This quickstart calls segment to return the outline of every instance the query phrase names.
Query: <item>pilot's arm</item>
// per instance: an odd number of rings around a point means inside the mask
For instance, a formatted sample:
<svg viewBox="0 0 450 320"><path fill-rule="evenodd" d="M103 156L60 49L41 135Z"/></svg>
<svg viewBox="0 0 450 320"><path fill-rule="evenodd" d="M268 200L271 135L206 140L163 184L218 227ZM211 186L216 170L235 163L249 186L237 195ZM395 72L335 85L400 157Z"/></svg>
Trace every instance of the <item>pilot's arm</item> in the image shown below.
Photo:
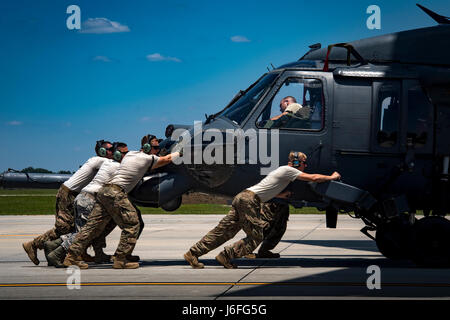
<svg viewBox="0 0 450 320"><path fill-rule="evenodd" d="M319 182L317 183L324 182L333 180L337 180L341 178L341 176L338 172L334 172L332 175L326 176L328 175L316 174L309 174L302 172L298 175L297 180L300 180L310 182Z"/></svg>
<svg viewBox="0 0 450 320"><path fill-rule="evenodd" d="M277 120L283 116L287 114L288 114L288 112L285 112L281 113L281 114L270 119L271 120L275 121L276 120Z"/></svg>
<svg viewBox="0 0 450 320"><path fill-rule="evenodd" d="M292 103L287 106L287 107L284 111L284 112L279 115L272 118L270 119L272 120L276 120L289 113L291 114L295 114L300 111L299 110L303 108L303 106L297 103Z"/></svg>

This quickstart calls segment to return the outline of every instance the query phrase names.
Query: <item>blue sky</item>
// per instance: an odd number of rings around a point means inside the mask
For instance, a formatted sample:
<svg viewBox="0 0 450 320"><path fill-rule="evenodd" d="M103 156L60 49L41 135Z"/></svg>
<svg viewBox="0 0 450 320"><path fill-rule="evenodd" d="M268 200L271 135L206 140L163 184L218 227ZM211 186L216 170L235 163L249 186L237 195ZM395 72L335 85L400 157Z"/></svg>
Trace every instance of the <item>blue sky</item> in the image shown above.
<svg viewBox="0 0 450 320"><path fill-rule="evenodd" d="M223 108L239 89L244 89L265 72L270 63L276 66L296 60L306 52L308 45L319 42L324 46L331 43L347 41L398 31L435 25L433 21L415 6L416 1L251 1L244 0L236 1L118 1L42 0L38 1L2 0L0 6L0 135L3 144L0 171L10 168L21 169L28 166L43 167L52 170L74 170L92 155L95 141L102 138L127 142L131 149L137 149L142 136L150 132L162 137L165 127L170 123L193 124L193 120L203 120L205 113L213 113ZM66 8L73 4L80 6L82 27L81 32L66 28ZM366 26L367 6L377 4L381 9L381 30L369 30ZM420 1L420 3L441 14L450 16L448 1Z"/></svg>

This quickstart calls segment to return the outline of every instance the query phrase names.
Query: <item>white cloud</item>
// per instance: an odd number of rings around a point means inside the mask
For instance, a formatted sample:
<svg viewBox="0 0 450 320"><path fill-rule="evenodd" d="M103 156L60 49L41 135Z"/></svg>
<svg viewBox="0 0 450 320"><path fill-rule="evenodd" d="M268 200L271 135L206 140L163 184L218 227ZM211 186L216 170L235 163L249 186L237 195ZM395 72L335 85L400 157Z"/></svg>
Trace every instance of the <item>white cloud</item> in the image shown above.
<svg viewBox="0 0 450 320"><path fill-rule="evenodd" d="M105 56L95 56L93 59L93 61L111 62L113 61L109 58Z"/></svg>
<svg viewBox="0 0 450 320"><path fill-rule="evenodd" d="M19 126L23 124L23 122L14 120L14 121L7 122L8 125L15 126Z"/></svg>
<svg viewBox="0 0 450 320"><path fill-rule="evenodd" d="M159 53L154 53L146 56L147 60L154 62L163 61L168 61L181 62L181 60L175 57L164 56Z"/></svg>
<svg viewBox="0 0 450 320"><path fill-rule="evenodd" d="M243 36L238 35L234 36L230 38L232 42L250 42L250 41L247 37Z"/></svg>
<svg viewBox="0 0 450 320"><path fill-rule="evenodd" d="M80 33L106 34L110 33L129 32L130 30L128 26L123 25L118 22L112 21L106 18L90 18L83 22L81 28Z"/></svg>

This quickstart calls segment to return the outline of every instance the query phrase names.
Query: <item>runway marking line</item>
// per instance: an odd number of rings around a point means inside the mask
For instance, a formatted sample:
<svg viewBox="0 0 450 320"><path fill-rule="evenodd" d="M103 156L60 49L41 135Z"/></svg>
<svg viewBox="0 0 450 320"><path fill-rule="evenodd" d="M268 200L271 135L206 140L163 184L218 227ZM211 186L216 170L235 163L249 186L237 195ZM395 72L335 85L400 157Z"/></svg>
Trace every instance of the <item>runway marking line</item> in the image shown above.
<svg viewBox="0 0 450 320"><path fill-rule="evenodd" d="M40 235L38 234L0 234L0 237L25 237L32 236L34 237Z"/></svg>
<svg viewBox="0 0 450 320"><path fill-rule="evenodd" d="M288 286L357 286L366 287L366 283L338 282L90 282L86 283L80 283L80 286L213 286L217 285L236 286L271 285ZM439 287L450 287L450 283L383 283L383 287L428 287L432 288ZM13 283L9 284L0 284L0 287L50 287L67 286L67 283Z"/></svg>

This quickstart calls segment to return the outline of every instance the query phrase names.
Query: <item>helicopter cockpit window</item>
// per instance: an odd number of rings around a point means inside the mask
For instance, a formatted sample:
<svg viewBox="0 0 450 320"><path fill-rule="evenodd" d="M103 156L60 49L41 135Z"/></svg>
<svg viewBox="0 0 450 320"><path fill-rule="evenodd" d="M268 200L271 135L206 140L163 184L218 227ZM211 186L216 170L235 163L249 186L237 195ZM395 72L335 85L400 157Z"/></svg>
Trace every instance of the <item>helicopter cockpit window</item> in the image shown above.
<svg viewBox="0 0 450 320"><path fill-rule="evenodd" d="M260 128L266 128L316 130L318 131L323 128L324 108L323 86L321 81L317 79L288 78L283 84L275 96L268 104L258 119L256 124ZM288 104L282 102L286 99L289 100Z"/></svg>
<svg viewBox="0 0 450 320"><path fill-rule="evenodd" d="M231 106L222 112L219 116L223 116L240 125L245 119L257 103L261 99L271 86L274 81L278 76L278 73L270 73L265 76Z"/></svg>
<svg viewBox="0 0 450 320"><path fill-rule="evenodd" d="M379 103L381 103L381 106L379 106L379 110L381 110L381 114L380 118L379 127L377 134L377 142L381 147L390 148L396 145L398 140L399 130L399 115L400 109L399 92L395 89L387 87L380 90L380 96Z"/></svg>
<svg viewBox="0 0 450 320"><path fill-rule="evenodd" d="M428 135L430 131L432 124L432 106L420 86L416 86L408 89L408 116L407 137L416 148L420 148L425 146L427 141Z"/></svg>

